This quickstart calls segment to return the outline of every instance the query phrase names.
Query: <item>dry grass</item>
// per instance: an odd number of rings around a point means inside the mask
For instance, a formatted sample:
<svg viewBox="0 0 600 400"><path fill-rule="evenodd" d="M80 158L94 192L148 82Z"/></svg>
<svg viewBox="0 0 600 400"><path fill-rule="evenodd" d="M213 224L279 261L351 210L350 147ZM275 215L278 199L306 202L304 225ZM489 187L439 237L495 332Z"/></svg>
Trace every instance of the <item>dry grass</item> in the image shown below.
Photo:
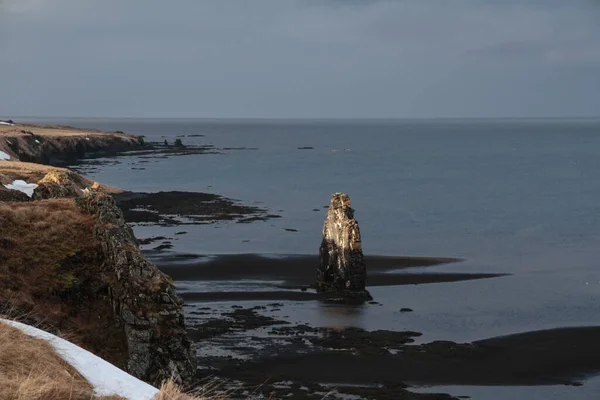
<svg viewBox="0 0 600 400"><path fill-rule="evenodd" d="M0 400L123 400L118 396L96 396L91 385L70 365L59 356L48 342L30 336L13 327L0 322ZM194 400L223 399L214 395L207 396L188 394L184 393L172 380L162 384L159 394L152 400Z"/></svg>
<svg viewBox="0 0 600 400"><path fill-rule="evenodd" d="M76 370L62 359L46 341L28 336L17 329L4 324L0 323L0 400L89 400L93 399L112 400L122 399L116 396L104 397L94 396L92 387Z"/></svg>
<svg viewBox="0 0 600 400"><path fill-rule="evenodd" d="M69 340L123 368L127 357L127 350L124 332L115 326L110 303L106 298L106 287L100 275L103 261L99 244L93 237L94 222L93 217L82 213L71 199L54 199L32 202L0 202L0 303L8 303L20 312L28 314L28 322L47 327L57 332L70 332ZM78 282L81 288L80 292L72 292L74 279Z"/></svg>
<svg viewBox="0 0 600 400"><path fill-rule="evenodd" d="M155 396L155 400L224 400L228 397L226 393L221 393L215 385L209 384L191 393L186 393L172 381L167 381L161 386L159 394Z"/></svg>
<svg viewBox="0 0 600 400"><path fill-rule="evenodd" d="M156 396L156 400L198 400L199 398L191 396L182 392L180 388L174 383L172 381L168 381L161 386L159 394Z"/></svg>
<svg viewBox="0 0 600 400"><path fill-rule="evenodd" d="M0 161L0 183L4 184L11 183L14 179L19 179L34 183L43 178L45 174L57 168L49 166L34 163L30 163L15 161Z"/></svg>
<svg viewBox="0 0 600 400"><path fill-rule="evenodd" d="M61 137L74 136L92 136L103 135L107 134L99 130L87 129L80 129L71 127L59 126L44 126L29 124L18 124L13 126L4 125L0 125L0 137L4 135L9 136L13 136L22 134L22 131L27 131L39 136ZM119 135L115 133L110 134Z"/></svg>
<svg viewBox="0 0 600 400"><path fill-rule="evenodd" d="M78 251L90 248L95 245L92 234L94 223L92 217L81 213L73 201L68 199L53 199L41 201L31 202L0 203L0 225L3 229L0 233L0 247L2 251L0 256L3 266L0 276L8 274L12 276L15 272L30 283L32 278L37 278L39 274L46 276L54 271L58 263Z"/></svg>
<svg viewBox="0 0 600 400"><path fill-rule="evenodd" d="M73 174L70 170L41 164L16 161L12 160L10 161L0 161L0 184L8 184L17 179L24 180L29 183L36 183L43 179L49 172L59 172ZM76 184L82 188L94 186L95 182L82 176L77 175ZM124 190L107 185L96 183L98 189L108 193L120 193Z"/></svg>

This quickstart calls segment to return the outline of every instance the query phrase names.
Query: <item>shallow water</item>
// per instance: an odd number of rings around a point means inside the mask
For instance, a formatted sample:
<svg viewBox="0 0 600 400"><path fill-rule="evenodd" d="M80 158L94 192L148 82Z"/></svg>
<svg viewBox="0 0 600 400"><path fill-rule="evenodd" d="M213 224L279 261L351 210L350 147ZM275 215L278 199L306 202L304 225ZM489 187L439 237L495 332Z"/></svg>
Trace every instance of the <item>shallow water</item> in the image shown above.
<svg viewBox="0 0 600 400"><path fill-rule="evenodd" d="M515 386L511 387L493 386L436 386L423 388L411 389L413 391L423 393L448 393L455 396L468 396L474 400L496 400L517 399L540 400L588 399L593 399L597 398L600 391L600 377L594 377L587 380L584 387L560 385L543 387L537 386Z"/></svg>
<svg viewBox="0 0 600 400"><path fill-rule="evenodd" d="M209 255L239 253L284 254L316 254L320 241L320 233L330 194L341 190L351 195L362 233L366 254L443 256L464 258L465 262L426 268L434 272L500 272L512 275L498 278L450 283L370 288L374 298L381 304L356 307L324 305L316 301L284 303L281 314L319 326L357 326L367 329L413 330L424 333L419 341L443 340L468 341L520 332L557 327L600 325L600 270L597 265L600 234L600 120L527 120L319 122L152 120L57 120L49 122L146 135L148 140L172 142L177 136L201 134L205 137L181 137L185 144L212 144L223 153L152 159L121 157L115 163L88 170L90 178L133 191L185 190L214 192L266 208L284 217L266 222L176 227L135 227L137 237L173 236L176 231L188 231L174 239L175 252ZM595 378L582 388L563 387L490 389L486 388L434 388L459 395L468 394L480 399L518 398L562 398L589 398L599 382ZM277 284L259 281L248 285L238 282L179 282L182 291L264 290ZM413 308L413 313L399 313L401 307ZM223 150L234 147L251 147L257 149ZM297 149L308 145L315 149Z"/></svg>

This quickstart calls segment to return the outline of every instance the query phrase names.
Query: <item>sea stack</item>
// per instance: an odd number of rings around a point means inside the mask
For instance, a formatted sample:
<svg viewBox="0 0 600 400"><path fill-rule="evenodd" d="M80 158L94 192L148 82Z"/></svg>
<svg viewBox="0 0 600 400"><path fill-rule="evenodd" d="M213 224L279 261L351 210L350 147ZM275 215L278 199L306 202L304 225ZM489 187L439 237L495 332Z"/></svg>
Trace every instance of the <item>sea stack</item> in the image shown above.
<svg viewBox="0 0 600 400"><path fill-rule="evenodd" d="M350 197L342 193L336 193L332 196L323 228L323 237L320 249L320 262L317 271L317 292L327 294L341 299L364 301L373 299L365 287L366 283L366 267L363 254L360 230L357 222L354 218L354 211L351 207Z"/></svg>

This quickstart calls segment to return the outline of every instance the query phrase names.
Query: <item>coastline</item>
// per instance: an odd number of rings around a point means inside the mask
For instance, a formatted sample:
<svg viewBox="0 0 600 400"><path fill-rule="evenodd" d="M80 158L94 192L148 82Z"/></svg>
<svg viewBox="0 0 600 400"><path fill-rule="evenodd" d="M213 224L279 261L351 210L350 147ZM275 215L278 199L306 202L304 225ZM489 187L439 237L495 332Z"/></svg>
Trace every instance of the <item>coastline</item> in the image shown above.
<svg viewBox="0 0 600 400"><path fill-rule="evenodd" d="M222 281L243 282L249 280L282 281L264 291L180 291L179 295L188 302L185 311L188 335L197 344L201 369L198 375L199 380L213 375L228 380L242 380L246 389L256 388L282 396L292 392L291 398L303 398L323 392L325 386L313 383L318 382L331 385L341 393L361 395L368 398L449 399L448 395L429 395L412 393L410 388L421 385L576 385L583 376L600 369L594 338L598 328L576 328L554 329L464 343L441 341L416 345L412 342L420 333L388 330L371 331L343 326L335 328L286 319L280 310L288 311L294 303L312 302L320 304L319 299L308 287L313 277L315 256L286 256L271 258L250 254L211 257L200 263L201 255L180 264L176 253L156 251L143 253L164 272L178 281ZM372 257L367 261L371 275L369 286L392 286L464 281L470 279L495 278L505 274L456 274L443 272L444 265L460 261L456 259L430 257ZM14 178L36 181L55 168L13 161L0 161L0 184ZM99 132L75 130L67 135L76 142L87 142L90 134L103 135ZM333 312L361 312L356 308L332 307ZM421 267L442 266L439 272L420 272ZM395 274L389 272L408 268L409 274ZM70 157L52 156L52 160L64 160ZM548 371L549 366L557 364L563 367ZM83 186L95 184L90 180L84 180ZM505 360L500 357L501 353L510 354ZM286 380L294 381L290 384L280 384ZM356 382L365 386L352 387ZM114 193L123 192L113 187Z"/></svg>

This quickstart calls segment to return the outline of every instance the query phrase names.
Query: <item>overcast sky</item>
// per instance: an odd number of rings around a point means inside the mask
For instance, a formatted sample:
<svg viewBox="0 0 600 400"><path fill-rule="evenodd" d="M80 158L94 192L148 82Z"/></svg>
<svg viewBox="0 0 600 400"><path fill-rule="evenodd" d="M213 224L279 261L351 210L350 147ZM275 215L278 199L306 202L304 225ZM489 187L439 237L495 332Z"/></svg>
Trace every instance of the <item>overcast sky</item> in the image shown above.
<svg viewBox="0 0 600 400"><path fill-rule="evenodd" d="M600 0L543 0L533 1L499 0L212 0L0 0L0 116L194 117L341 118L600 116Z"/></svg>

